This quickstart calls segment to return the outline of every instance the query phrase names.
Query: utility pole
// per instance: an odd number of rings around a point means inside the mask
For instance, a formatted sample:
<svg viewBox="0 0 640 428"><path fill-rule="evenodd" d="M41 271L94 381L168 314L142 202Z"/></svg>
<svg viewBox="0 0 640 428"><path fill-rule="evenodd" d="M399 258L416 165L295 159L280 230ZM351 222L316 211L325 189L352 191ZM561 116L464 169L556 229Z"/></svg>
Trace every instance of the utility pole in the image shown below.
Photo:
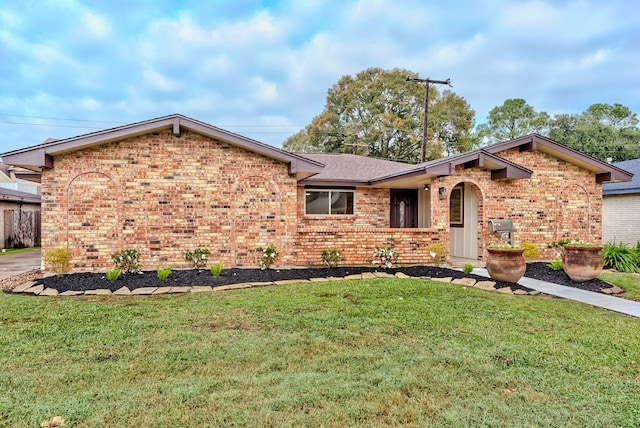
<svg viewBox="0 0 640 428"><path fill-rule="evenodd" d="M423 137L422 139L421 162L425 162L426 158L426 154L428 115L428 107L429 87L433 84L440 84L447 85L452 87L450 79L442 80L433 80L429 78L424 79L408 77L407 76L406 81L410 81L419 83L425 86L424 111Z"/></svg>

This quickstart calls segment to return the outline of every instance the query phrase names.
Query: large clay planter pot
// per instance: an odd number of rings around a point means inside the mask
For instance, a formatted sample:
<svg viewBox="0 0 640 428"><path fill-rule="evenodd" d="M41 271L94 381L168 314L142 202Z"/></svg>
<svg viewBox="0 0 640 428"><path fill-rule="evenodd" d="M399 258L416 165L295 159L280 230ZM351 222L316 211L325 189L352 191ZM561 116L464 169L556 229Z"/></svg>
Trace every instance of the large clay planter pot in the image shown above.
<svg viewBox="0 0 640 428"><path fill-rule="evenodd" d="M563 249L562 259L563 269L573 282L584 282L595 278L601 273L603 266L603 261L601 253L602 246L589 246L565 245Z"/></svg>
<svg viewBox="0 0 640 428"><path fill-rule="evenodd" d="M486 263L486 268L490 276L496 281L516 283L524 274L526 270L526 263L523 255L525 248L508 249L487 248L488 256Z"/></svg>

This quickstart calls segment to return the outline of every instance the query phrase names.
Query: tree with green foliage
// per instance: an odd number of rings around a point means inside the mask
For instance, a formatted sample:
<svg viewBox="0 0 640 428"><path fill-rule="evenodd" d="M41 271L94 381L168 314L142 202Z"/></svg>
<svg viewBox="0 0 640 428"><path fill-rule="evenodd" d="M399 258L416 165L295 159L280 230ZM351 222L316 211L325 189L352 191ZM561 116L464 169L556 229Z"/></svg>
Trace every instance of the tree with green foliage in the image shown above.
<svg viewBox="0 0 640 428"><path fill-rule="evenodd" d="M406 81L407 77L419 77L416 73L402 69L384 70L380 68L368 68L355 76L345 75L328 90L325 108L305 129L287 139L283 145L284 150L296 152L353 153L372 157L419 163L421 152L425 86ZM470 131L473 125L474 113L467 102L450 91L439 92L435 87L429 86L429 96L428 143L442 149L430 150L431 158L440 157L444 151L451 153L469 150L471 146Z"/></svg>
<svg viewBox="0 0 640 428"><path fill-rule="evenodd" d="M533 107L526 103L525 99L507 99L502 106L495 107L489 112L486 123L477 126L475 138L484 143L484 145L508 140L532 133L545 134L548 126L549 116L546 112L536 112Z"/></svg>
<svg viewBox="0 0 640 428"><path fill-rule="evenodd" d="M549 123L549 137L554 140L581 152L604 161L610 159L617 161L640 158L640 132L637 115L621 104L610 105L606 104L593 104L586 111L579 115L564 114L555 116Z"/></svg>

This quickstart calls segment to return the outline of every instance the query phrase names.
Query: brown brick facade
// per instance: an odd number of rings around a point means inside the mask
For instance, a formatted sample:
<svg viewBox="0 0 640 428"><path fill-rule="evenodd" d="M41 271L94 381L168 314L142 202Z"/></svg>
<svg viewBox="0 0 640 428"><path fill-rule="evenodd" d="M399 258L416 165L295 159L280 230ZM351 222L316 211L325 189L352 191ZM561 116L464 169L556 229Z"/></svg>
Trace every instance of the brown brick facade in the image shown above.
<svg viewBox="0 0 640 428"><path fill-rule="evenodd" d="M258 265L255 248L273 243L281 254L277 265L321 265L321 249L335 247L342 251L344 264L371 264L374 247L393 243L400 254L400 263L415 264L428 262L425 247L431 243L443 243L449 248L449 199L440 200L435 189L445 187L448 196L456 183L470 182L477 195L477 244L479 257L488 244L500 241L486 230L487 219L512 217L516 228L515 243L535 242L542 251L541 259L553 259L553 253L546 249L546 242L566 238L595 242L601 241L601 189L592 173L538 151L505 150L499 156L534 171L530 180L491 180L490 170L458 167L455 174L434 179L431 183L430 227L417 229L389 228L389 188L356 187L355 216L304 216L304 187L298 185L285 163L188 130L177 136L166 130L55 156L53 168L42 173L43 249L66 246L72 255L74 270L106 270L112 267L110 255L119 250L133 248L141 252L143 269L171 266L175 268L188 267L182 252L204 246L211 251L211 262L221 261L226 267Z"/></svg>

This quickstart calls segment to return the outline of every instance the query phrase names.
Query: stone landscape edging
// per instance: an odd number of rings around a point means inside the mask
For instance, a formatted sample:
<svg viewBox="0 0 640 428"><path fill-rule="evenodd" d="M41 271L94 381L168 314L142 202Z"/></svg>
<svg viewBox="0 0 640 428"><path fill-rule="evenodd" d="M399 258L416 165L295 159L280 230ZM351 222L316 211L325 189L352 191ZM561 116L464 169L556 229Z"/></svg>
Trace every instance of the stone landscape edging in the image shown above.
<svg viewBox="0 0 640 428"><path fill-rule="evenodd" d="M479 289L487 291L494 291L517 295L537 295L541 293L535 290L527 291L520 289L514 291L508 286L495 288L496 283L490 280L478 281L469 277L455 279L451 277L440 278L422 277L414 277L398 272L394 275L383 272L364 272L366 273L348 275L344 277L335 277L331 276L306 279L294 279L269 282L250 282L218 286L214 287L208 286L183 286L145 287L132 290L124 286L113 292L108 289L97 289L82 291L67 291L60 293L55 288L45 288L42 284L38 284L33 280L20 285L9 291L9 293L51 297L64 296L99 295L132 296L147 296L152 295L190 293L233 290L277 285L309 283L335 281L392 278L429 280L437 282L450 283Z"/></svg>

